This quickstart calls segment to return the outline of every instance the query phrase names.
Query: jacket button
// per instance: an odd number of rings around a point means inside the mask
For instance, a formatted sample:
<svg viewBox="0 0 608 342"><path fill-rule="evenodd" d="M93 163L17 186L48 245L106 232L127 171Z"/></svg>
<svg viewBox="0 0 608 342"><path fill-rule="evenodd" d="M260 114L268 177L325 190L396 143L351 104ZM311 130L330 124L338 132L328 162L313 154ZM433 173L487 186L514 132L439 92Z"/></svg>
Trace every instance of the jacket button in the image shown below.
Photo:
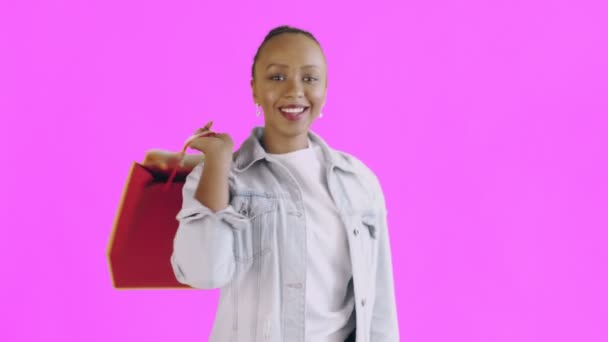
<svg viewBox="0 0 608 342"><path fill-rule="evenodd" d="M364 306L365 306L366 302L366 300L364 299L361 300L361 305Z"/></svg>
<svg viewBox="0 0 608 342"><path fill-rule="evenodd" d="M359 230L358 229L354 229L353 233L356 237L359 233Z"/></svg>

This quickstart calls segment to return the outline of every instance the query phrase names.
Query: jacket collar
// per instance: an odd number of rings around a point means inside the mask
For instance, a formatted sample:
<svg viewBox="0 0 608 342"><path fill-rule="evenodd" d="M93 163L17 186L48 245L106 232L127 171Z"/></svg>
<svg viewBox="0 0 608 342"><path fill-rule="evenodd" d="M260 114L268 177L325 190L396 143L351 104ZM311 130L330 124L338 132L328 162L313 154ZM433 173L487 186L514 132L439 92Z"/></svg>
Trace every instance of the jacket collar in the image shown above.
<svg viewBox="0 0 608 342"><path fill-rule="evenodd" d="M255 127L252 131L250 136L245 140L239 149L235 154L234 165L237 172L243 172L256 162L267 158L268 156L261 143L264 127ZM319 136L310 130L308 136L313 143L320 146L324 156L330 167L331 168L336 167L348 172L355 172L354 168L350 165L342 154L328 146L326 142Z"/></svg>

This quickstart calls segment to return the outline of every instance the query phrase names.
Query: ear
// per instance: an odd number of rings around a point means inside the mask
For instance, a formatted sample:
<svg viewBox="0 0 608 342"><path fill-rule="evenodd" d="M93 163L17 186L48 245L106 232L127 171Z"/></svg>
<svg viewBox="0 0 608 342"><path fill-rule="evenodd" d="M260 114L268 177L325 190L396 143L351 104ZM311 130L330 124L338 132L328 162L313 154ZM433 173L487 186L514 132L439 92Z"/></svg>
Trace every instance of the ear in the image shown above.
<svg viewBox="0 0 608 342"><path fill-rule="evenodd" d="M257 99L257 96L255 92L255 83L253 77L250 82L252 93L253 99L255 104L259 103Z"/></svg>

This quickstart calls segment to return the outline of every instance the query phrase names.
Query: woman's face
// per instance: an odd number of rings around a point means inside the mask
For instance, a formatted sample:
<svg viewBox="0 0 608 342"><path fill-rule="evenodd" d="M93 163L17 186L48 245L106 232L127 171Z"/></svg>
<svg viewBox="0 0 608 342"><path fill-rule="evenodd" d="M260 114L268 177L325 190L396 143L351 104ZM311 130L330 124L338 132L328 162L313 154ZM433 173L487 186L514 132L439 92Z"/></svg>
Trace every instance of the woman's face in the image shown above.
<svg viewBox="0 0 608 342"><path fill-rule="evenodd" d="M306 134L311 124L319 115L325 100L327 81L325 58L319 46L311 39L302 34L287 33L275 37L268 41L260 52L255 68L255 78L251 82L254 101L262 106L264 112L265 128L266 132L278 137L289 138Z"/></svg>

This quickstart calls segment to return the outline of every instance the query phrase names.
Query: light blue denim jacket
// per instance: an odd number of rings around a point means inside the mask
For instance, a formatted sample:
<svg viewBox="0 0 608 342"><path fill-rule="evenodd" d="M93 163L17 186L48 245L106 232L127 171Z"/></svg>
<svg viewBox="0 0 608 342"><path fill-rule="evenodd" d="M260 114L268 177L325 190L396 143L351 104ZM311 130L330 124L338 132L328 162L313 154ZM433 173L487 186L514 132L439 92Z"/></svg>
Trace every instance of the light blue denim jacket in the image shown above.
<svg viewBox="0 0 608 342"><path fill-rule="evenodd" d="M234 154L229 178L230 202L227 208L215 213L193 198L205 163L198 164L187 177L183 190L183 205L177 216L179 226L175 236L171 262L177 281L195 288L204 289L221 288L216 317L210 338L212 342L243 342L264 341L305 342L306 223L301 191L294 178L283 165L269 160L260 142L263 132L263 127L255 127L250 136ZM354 290L356 322L356 342L398 341L399 337L391 258L384 197L380 184L374 173L361 162L348 154L331 149L318 135L310 132L309 137L314 144L320 145L326 159L328 188L346 228L353 273L352 285Z"/></svg>

